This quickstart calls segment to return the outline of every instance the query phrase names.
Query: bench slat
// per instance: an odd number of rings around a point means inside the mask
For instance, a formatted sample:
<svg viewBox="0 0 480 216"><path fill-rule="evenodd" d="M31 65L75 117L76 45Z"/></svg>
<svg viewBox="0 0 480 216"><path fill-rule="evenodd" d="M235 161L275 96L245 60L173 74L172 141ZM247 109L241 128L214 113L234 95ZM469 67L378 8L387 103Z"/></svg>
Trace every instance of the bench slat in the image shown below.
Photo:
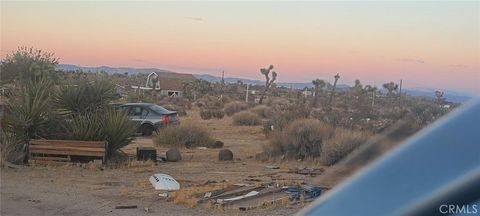
<svg viewBox="0 0 480 216"><path fill-rule="evenodd" d="M30 146L30 150L34 150L32 151L39 150L55 150L74 151L84 151L95 152L99 152L104 153L106 149L102 148L94 148L78 147L60 146Z"/></svg>
<svg viewBox="0 0 480 216"><path fill-rule="evenodd" d="M85 156L93 156L104 157L104 152L87 151L75 150L65 150L45 149L34 149L36 150L33 150L29 153L41 154L45 154L62 155L66 155Z"/></svg>
<svg viewBox="0 0 480 216"><path fill-rule="evenodd" d="M31 160L46 160L61 161L70 161L70 158L62 157L44 157L34 156L29 159Z"/></svg>
<svg viewBox="0 0 480 216"><path fill-rule="evenodd" d="M31 140L29 145L36 146L46 145L51 146L63 146L82 147L90 147L94 148L96 147L100 148L104 148L105 144L105 142L101 141L86 141L68 140Z"/></svg>

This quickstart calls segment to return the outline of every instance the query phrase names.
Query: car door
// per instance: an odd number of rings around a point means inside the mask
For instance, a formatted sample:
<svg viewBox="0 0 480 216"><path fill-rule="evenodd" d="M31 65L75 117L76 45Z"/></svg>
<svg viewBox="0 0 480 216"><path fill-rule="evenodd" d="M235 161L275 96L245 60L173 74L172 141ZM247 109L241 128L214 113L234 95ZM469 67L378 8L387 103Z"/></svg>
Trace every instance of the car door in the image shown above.
<svg viewBox="0 0 480 216"><path fill-rule="evenodd" d="M136 124L137 130L139 129L142 124L143 124L148 113L148 110L144 108L141 106L130 106L128 110L128 115L132 121Z"/></svg>

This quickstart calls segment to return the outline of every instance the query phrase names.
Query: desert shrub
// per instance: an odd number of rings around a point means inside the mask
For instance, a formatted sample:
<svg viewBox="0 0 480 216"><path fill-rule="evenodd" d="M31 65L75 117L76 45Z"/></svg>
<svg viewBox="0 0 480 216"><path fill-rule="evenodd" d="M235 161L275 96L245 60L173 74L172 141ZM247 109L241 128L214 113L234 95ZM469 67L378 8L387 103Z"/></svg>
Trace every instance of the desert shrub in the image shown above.
<svg viewBox="0 0 480 216"><path fill-rule="evenodd" d="M168 104L164 105L161 105L168 110L175 111L177 112L179 116L186 116L187 114L186 109L184 107L172 104Z"/></svg>
<svg viewBox="0 0 480 216"><path fill-rule="evenodd" d="M265 118L269 119L273 117L274 113L273 109L267 106L263 105L259 105L254 107L250 110L260 116L261 118Z"/></svg>
<svg viewBox="0 0 480 216"><path fill-rule="evenodd" d="M264 149L272 155L284 155L289 158L301 159L308 158L319 157L322 151L322 143L333 136L334 130L332 127L318 120L306 119L300 119L294 121L281 131L276 131L275 134L271 137L269 145Z"/></svg>
<svg viewBox="0 0 480 216"><path fill-rule="evenodd" d="M158 133L154 139L155 144L158 145L167 146L186 147L188 148L200 146L211 146L215 141L211 136L206 129L197 125L183 124L181 125L163 128L158 131Z"/></svg>
<svg viewBox="0 0 480 216"><path fill-rule="evenodd" d="M233 115L233 120L234 124L239 125L258 125L262 122L261 121L260 117L256 114L249 111L242 111Z"/></svg>
<svg viewBox="0 0 480 216"><path fill-rule="evenodd" d="M0 143L1 161L2 165L5 162L10 162L16 164L20 163L23 159L24 153L25 153L26 143L20 140L16 137L14 133L3 131L5 130L0 130Z"/></svg>
<svg viewBox="0 0 480 216"><path fill-rule="evenodd" d="M235 101L225 104L224 109L225 114L229 115L227 116L232 116L234 114L243 110L244 110L248 109L248 105L242 102L236 101Z"/></svg>
<svg viewBox="0 0 480 216"><path fill-rule="evenodd" d="M108 141L108 154L111 155L121 148L129 144L133 139L136 130L135 126L128 117L125 111L109 109L105 111L92 112L80 114L73 117L68 125L69 134L71 139L78 140L104 141Z"/></svg>
<svg viewBox="0 0 480 216"><path fill-rule="evenodd" d="M218 119L222 119L223 118L225 114L224 111L217 109L203 109L200 111L200 115L203 120L206 120L214 118Z"/></svg>
<svg viewBox="0 0 480 216"><path fill-rule="evenodd" d="M365 142L366 142L369 137L369 134L364 132L359 131L355 131L339 128L335 129L335 134L332 138L325 141L323 147L320 158L321 162L326 165L332 165L339 161L351 152L356 148Z"/></svg>
<svg viewBox="0 0 480 216"><path fill-rule="evenodd" d="M298 119L301 119L308 118L310 114L310 107L304 105L299 103L289 103L280 105L274 107L274 111L273 116L270 122L274 129L275 130L281 130L285 127L290 123Z"/></svg>

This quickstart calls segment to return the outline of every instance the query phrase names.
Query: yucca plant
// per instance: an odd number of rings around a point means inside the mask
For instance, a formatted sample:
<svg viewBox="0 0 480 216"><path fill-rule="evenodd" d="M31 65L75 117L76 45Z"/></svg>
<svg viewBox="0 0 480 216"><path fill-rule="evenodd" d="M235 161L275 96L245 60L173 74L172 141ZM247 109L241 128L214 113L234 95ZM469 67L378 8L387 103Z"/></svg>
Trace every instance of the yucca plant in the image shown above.
<svg viewBox="0 0 480 216"><path fill-rule="evenodd" d="M62 86L57 90L54 98L55 104L57 108L60 113L65 114L71 114L75 115L80 113L95 112L102 109L105 109L112 100L115 99L115 87L113 83L107 80L97 80L89 82L90 81L86 80L82 80L75 84L66 85Z"/></svg>
<svg viewBox="0 0 480 216"><path fill-rule="evenodd" d="M71 139L77 140L106 141L108 142L108 150L107 148L108 155L110 155L121 148L129 144L133 139L135 132L135 125L130 120L124 111L111 109L107 109L76 115L74 116L68 126L69 132L71 135Z"/></svg>
<svg viewBox="0 0 480 216"><path fill-rule="evenodd" d="M109 155L123 147L129 144L133 139L136 130L135 126L128 117L126 112L124 111L110 109L104 113L103 120L101 124L102 128L101 129L106 141L108 141L108 151Z"/></svg>
<svg viewBox="0 0 480 216"><path fill-rule="evenodd" d="M49 133L52 116L53 116L51 102L51 95L53 87L53 82L46 79L40 79L36 81L31 81L27 84L21 87L19 92L22 93L12 97L8 102L11 112L6 118L6 129L11 132L15 133L19 139L27 141L32 138L39 138L47 136Z"/></svg>

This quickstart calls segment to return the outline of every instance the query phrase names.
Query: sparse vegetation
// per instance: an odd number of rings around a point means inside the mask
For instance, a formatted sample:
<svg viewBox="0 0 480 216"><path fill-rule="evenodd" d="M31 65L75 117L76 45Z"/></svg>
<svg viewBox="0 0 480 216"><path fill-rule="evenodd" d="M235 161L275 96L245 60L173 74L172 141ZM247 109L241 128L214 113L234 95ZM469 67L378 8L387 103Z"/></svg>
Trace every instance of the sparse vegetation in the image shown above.
<svg viewBox="0 0 480 216"><path fill-rule="evenodd" d="M249 111L242 111L233 115L233 120L234 124L239 125L258 125L262 122L261 121L260 117L256 114Z"/></svg>
<svg viewBox="0 0 480 216"><path fill-rule="evenodd" d="M186 124L176 126L159 129L158 133L154 139L156 145L168 146L185 147L189 148L201 146L212 146L215 141L211 136L206 129L198 125Z"/></svg>
<svg viewBox="0 0 480 216"><path fill-rule="evenodd" d="M225 103L224 110L225 114L229 115L227 116L231 116L234 114L244 110L248 109L248 105L242 102L238 101L233 101L226 104Z"/></svg>
<svg viewBox="0 0 480 216"><path fill-rule="evenodd" d="M265 105L260 105L256 106L249 110L255 113L262 118L270 119L274 116L274 112L272 108Z"/></svg>

